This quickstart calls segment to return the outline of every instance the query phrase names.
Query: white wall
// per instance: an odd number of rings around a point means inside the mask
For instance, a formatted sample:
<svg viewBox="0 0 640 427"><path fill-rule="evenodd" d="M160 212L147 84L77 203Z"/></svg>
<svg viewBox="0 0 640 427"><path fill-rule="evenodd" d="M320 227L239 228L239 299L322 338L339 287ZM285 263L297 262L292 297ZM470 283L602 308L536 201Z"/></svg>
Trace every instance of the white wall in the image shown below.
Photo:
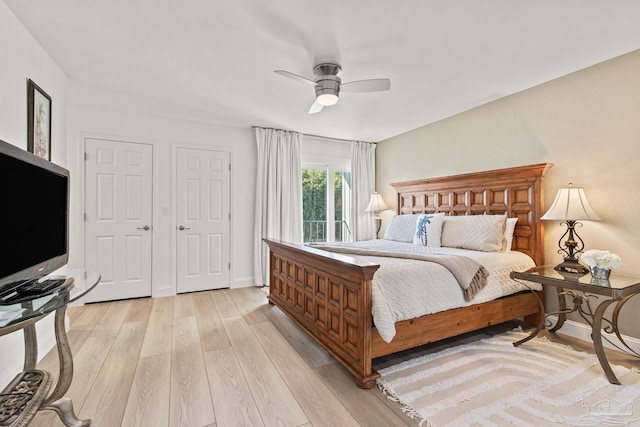
<svg viewBox="0 0 640 427"><path fill-rule="evenodd" d="M343 170L350 170L351 164L351 142L346 140L331 139L308 135L304 135L302 140L301 149L301 159L302 163L310 163L324 165L331 165L335 167L339 167Z"/></svg>
<svg viewBox="0 0 640 427"><path fill-rule="evenodd" d="M4 3L0 1L0 56L3 60L0 70L0 139L27 150L27 80L31 79L52 98L52 162L66 166L66 76L11 12Z"/></svg>
<svg viewBox="0 0 640 427"><path fill-rule="evenodd" d="M172 251L174 228L172 216L172 153L174 144L204 146L230 150L232 156L231 195L232 228L231 233L231 287L253 286L253 245L256 165L257 161L257 151L253 129L204 123L175 118L185 116L184 111L164 111L165 116L149 113L155 110L153 104L141 99L132 100L127 94L105 93L91 86L69 82L68 111L69 167L72 174L77 177L72 188L72 232L71 247L75 249L69 265L82 268L84 251L82 214L83 210L82 184L83 166L83 139L88 136L101 136L116 140L153 144L154 157L153 256L153 296L174 295L175 291ZM163 208L167 208L168 215L161 215Z"/></svg>
<svg viewBox="0 0 640 427"><path fill-rule="evenodd" d="M0 56L3 60L0 72L0 139L26 150L27 146L27 79L31 79L52 97L52 161L66 167L66 76L9 10L4 2L0 2ZM0 338L0 387L4 387L21 369L23 361L23 339L21 331ZM36 325L39 339L40 355L44 355L54 343L53 326L52 314Z"/></svg>

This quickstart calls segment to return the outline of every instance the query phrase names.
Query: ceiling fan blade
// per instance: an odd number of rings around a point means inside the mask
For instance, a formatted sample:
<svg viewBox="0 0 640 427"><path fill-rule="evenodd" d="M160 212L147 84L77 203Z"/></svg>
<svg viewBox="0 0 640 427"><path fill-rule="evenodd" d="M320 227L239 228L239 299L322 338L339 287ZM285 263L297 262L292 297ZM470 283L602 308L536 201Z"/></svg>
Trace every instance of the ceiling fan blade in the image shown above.
<svg viewBox="0 0 640 427"><path fill-rule="evenodd" d="M287 77L292 79L312 86L316 86L316 82L312 80L306 78L287 71L285 70L275 70L274 72L282 76Z"/></svg>
<svg viewBox="0 0 640 427"><path fill-rule="evenodd" d="M341 91L346 92L368 92L385 91L390 89L390 79L369 79L367 80L363 80L348 82L341 84Z"/></svg>
<svg viewBox="0 0 640 427"><path fill-rule="evenodd" d="M309 109L308 114L312 114L320 112L323 108L323 106L316 100Z"/></svg>

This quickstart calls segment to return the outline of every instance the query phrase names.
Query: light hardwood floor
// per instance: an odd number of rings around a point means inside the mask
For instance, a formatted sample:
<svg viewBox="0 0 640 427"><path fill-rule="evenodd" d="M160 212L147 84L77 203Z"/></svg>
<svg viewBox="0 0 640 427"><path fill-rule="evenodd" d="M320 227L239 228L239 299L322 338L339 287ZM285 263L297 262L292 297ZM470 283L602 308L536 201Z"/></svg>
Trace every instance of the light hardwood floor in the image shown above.
<svg viewBox="0 0 640 427"><path fill-rule="evenodd" d="M398 403L387 400L378 389L362 390L356 387L352 377L321 348L276 308L267 304L265 292L260 287L202 292L154 299L149 298L93 304L69 308L70 328L68 334L74 356L75 370L73 383L68 393L80 418L91 418L97 427L140 426L232 427L241 426L414 426L418 423L403 414ZM515 324L510 323L376 360L376 366L380 367L456 344L486 337L512 328ZM44 427L63 426L54 413L43 410L36 417L31 425ZM57 354L51 350L39 364L40 368L57 373ZM558 335L550 338L585 351L592 351L590 344ZM608 352L611 363L638 366L633 358L617 352Z"/></svg>

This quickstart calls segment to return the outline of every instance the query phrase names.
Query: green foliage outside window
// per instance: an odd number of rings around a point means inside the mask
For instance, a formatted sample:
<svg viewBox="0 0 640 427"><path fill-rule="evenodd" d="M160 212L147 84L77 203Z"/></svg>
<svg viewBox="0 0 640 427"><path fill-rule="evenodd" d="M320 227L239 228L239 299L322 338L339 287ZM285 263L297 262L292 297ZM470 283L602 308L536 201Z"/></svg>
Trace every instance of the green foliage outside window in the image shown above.
<svg viewBox="0 0 640 427"><path fill-rule="evenodd" d="M302 176L303 218L303 237L305 242L310 242L327 241L327 170L303 169ZM334 193L334 215L335 233L334 240L339 241L343 240L343 172L336 172L333 177ZM329 214L329 219L333 216Z"/></svg>
<svg viewBox="0 0 640 427"><path fill-rule="evenodd" d="M303 221L326 221L326 170L318 170L304 169L302 172L302 185L303 207Z"/></svg>

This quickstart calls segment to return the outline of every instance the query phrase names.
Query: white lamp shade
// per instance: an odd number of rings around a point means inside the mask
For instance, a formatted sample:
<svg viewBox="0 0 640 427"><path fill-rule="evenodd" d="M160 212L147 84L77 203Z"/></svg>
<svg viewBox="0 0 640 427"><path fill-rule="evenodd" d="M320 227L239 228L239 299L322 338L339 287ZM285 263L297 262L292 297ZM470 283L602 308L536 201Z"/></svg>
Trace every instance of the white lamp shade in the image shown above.
<svg viewBox="0 0 640 427"><path fill-rule="evenodd" d="M544 220L599 220L601 219L590 206L586 198L585 192L581 187L573 187L570 183L568 188L559 188L555 199L549 210L540 218Z"/></svg>
<svg viewBox="0 0 640 427"><path fill-rule="evenodd" d="M377 212L385 210L389 209L388 208L383 199L381 195L377 193L373 193L375 194L372 194L368 205L365 210L367 212Z"/></svg>

